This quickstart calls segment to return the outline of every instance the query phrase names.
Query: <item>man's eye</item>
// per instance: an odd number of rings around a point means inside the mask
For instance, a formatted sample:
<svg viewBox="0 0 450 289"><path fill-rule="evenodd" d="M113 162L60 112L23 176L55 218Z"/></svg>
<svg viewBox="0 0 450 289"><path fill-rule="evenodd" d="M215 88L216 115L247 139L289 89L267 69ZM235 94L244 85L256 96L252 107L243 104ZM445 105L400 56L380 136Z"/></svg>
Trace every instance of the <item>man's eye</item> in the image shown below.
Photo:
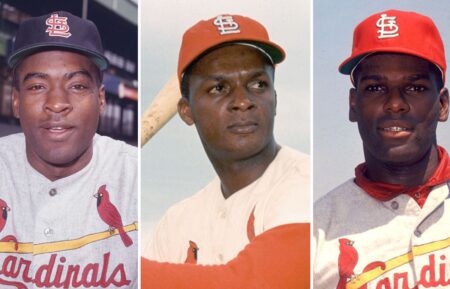
<svg viewBox="0 0 450 289"><path fill-rule="evenodd" d="M87 89L87 86L80 84L76 84L71 87L74 88L76 90L83 90Z"/></svg>
<svg viewBox="0 0 450 289"><path fill-rule="evenodd" d="M223 93L225 90L225 86L220 84L215 85L213 88L212 87L209 91L210 94L216 94Z"/></svg>
<svg viewBox="0 0 450 289"><path fill-rule="evenodd" d="M31 84L28 88L28 90L37 91L35 90L40 90L44 88L44 86L39 84L33 84L32 86Z"/></svg>
<svg viewBox="0 0 450 289"><path fill-rule="evenodd" d="M254 89L263 89L267 87L267 83L265 81L259 80L258 81L254 81L249 84L249 88Z"/></svg>
<svg viewBox="0 0 450 289"><path fill-rule="evenodd" d="M424 92L426 89L426 87L421 85L411 85L406 88L407 91L412 92Z"/></svg>
<svg viewBox="0 0 450 289"><path fill-rule="evenodd" d="M384 90L384 87L380 85L370 85L366 87L366 90L370 92L380 92Z"/></svg>

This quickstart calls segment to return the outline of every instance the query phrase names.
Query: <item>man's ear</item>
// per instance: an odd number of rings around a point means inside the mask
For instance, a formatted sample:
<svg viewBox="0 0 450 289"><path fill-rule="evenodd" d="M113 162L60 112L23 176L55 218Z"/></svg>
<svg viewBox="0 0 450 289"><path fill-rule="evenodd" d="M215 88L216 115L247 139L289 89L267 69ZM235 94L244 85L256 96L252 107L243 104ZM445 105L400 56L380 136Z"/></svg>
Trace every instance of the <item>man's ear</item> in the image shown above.
<svg viewBox="0 0 450 289"><path fill-rule="evenodd" d="M194 120L192 114L192 113L188 99L182 96L178 103L178 112L182 120L188 125L192 125L194 124Z"/></svg>
<svg viewBox="0 0 450 289"><path fill-rule="evenodd" d="M439 116L439 121L443 122L447 121L449 112L449 96L448 89L446 88L442 88L439 94L440 107Z"/></svg>
<svg viewBox="0 0 450 289"><path fill-rule="evenodd" d="M357 93L355 88L351 88L349 91L349 119L351 122L355 122L357 121L356 102Z"/></svg>
<svg viewBox="0 0 450 289"><path fill-rule="evenodd" d="M19 119L20 117L20 111L19 107L20 105L20 101L19 92L16 87L14 87L12 93L12 107L14 116Z"/></svg>
<svg viewBox="0 0 450 289"><path fill-rule="evenodd" d="M99 109L100 115L104 110L106 105L105 88L103 84L102 83L99 89Z"/></svg>

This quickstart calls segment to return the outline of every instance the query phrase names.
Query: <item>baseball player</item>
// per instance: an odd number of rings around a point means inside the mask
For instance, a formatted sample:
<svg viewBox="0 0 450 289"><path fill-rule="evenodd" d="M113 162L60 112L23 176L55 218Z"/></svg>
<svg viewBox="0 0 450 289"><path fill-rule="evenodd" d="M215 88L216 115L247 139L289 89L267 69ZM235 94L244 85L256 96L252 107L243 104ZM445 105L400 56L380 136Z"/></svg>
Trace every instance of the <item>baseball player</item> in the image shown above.
<svg viewBox="0 0 450 289"><path fill-rule="evenodd" d="M417 13L393 10L389 10L369 16L355 28L352 53L339 67L339 72L349 75L354 87L350 89L350 120L357 123L363 144L365 162L356 167L354 177L332 191L315 204L314 217L314 236L316 244L316 252L314 268L314 288L449 288L450 284L450 208L449 194L450 164L448 154L444 148L437 145L436 130L438 122L448 120L449 92L444 86L446 74L446 64L444 48L438 29L430 18Z"/></svg>
<svg viewBox="0 0 450 289"><path fill-rule="evenodd" d="M105 89L102 83L102 72L109 64L103 54L100 36L94 23L63 11L59 11L24 21L19 28L12 53L8 59L14 77L13 90L13 113L20 121L23 132L0 139L0 206L2 210L0 228L0 288L137 288L137 158L136 149L124 143L95 134L100 114L105 106Z"/></svg>
<svg viewBox="0 0 450 289"><path fill-rule="evenodd" d="M170 208L157 227L152 241L148 247L147 255L150 259L162 262L183 263L207 265L218 264L230 264L246 246L257 240L270 240L271 233L284 226L296 228L292 237L308 236L309 162L308 156L276 143L273 133L273 127L277 101L274 86L275 65L283 61L285 54L282 48L270 40L264 26L252 19L238 15L220 15L213 18L199 22L185 32L179 54L178 73L182 95L178 105L179 115L186 124L195 126L206 153L218 176L198 193ZM205 267L167 266L177 276L177 268L187 268L213 282L218 283ZM172 286L193 286L191 282L204 282L185 273L181 279L171 278ZM290 284L309 284L307 276L302 281L297 268L283 269L295 275ZM251 279L251 273L233 277L218 274L242 285ZM309 247L309 241L305 240L290 247L293 256L298 256L297 252ZM262 242L267 246L256 245L255 256L266 254L274 243ZM276 284L277 278L283 278L275 274L270 277L273 282L257 283L261 285ZM155 262L155 270L148 268L149 275L159 269ZM250 258L242 266L249 266ZM203 288L200 284L194 283L196 288ZM300 262L308 263L307 257ZM153 284L148 282L148 289ZM210 283L202 283L207 287ZM265 231L269 237L265 238ZM285 284L278 280L278 284Z"/></svg>

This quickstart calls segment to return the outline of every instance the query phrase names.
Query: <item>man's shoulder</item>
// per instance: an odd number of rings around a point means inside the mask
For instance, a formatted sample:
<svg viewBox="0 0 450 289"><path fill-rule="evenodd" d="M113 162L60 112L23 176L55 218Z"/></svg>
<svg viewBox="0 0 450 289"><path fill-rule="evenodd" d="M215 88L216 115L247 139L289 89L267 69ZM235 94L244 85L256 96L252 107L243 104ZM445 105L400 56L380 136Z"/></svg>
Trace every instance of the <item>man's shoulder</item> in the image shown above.
<svg viewBox="0 0 450 289"><path fill-rule="evenodd" d="M310 172L310 157L309 155L291 148L287 146L282 146L276 157L267 170L272 171L277 171L282 172L282 176L288 175L290 171L291 172L296 175L305 178L309 178Z"/></svg>
<svg viewBox="0 0 450 289"><path fill-rule="evenodd" d="M128 144L123 141L113 139L107 136L103 136L96 134L94 137L93 142L94 146L94 150L97 150L100 156L112 157L110 156L130 158L137 161L137 155L138 151L137 147Z"/></svg>
<svg viewBox="0 0 450 289"><path fill-rule="evenodd" d="M0 137L0 147L3 148L17 149L24 145L25 143L25 138L23 133L14 133L16 134L11 134L6 136Z"/></svg>
<svg viewBox="0 0 450 289"><path fill-rule="evenodd" d="M165 218L170 219L174 219L183 218L187 216L191 216L196 215L196 212L203 211L217 198L217 194L221 193L220 188L220 181L217 176L209 183L203 188L191 196L180 201L176 203L169 208L165 214Z"/></svg>
<svg viewBox="0 0 450 289"><path fill-rule="evenodd" d="M334 207L343 205L350 204L352 199L358 198L362 195L365 195L364 191L360 188L354 183L354 177L346 181L330 191L319 199L314 203L314 210L326 210L330 208L330 205Z"/></svg>
<svg viewBox="0 0 450 289"><path fill-rule="evenodd" d="M307 154L289 147L284 145L280 149L279 153L282 161L289 164L294 165L305 166L309 165L310 160L310 156Z"/></svg>
<svg viewBox="0 0 450 289"><path fill-rule="evenodd" d="M262 176L255 182L266 187L265 191L269 192L269 188L275 188L275 193L280 191L280 187L283 187L285 192L289 191L298 192L298 190L304 190L309 187L310 177L310 159L308 155L285 146L282 147L274 159L267 168Z"/></svg>
<svg viewBox="0 0 450 289"><path fill-rule="evenodd" d="M364 226L365 220L371 215L383 214L382 210L380 210L380 201L373 198L355 183L353 178L348 180L325 195L314 203L314 227L319 230L323 230L331 234L334 232L346 232L349 226L354 227L356 223L363 223L359 226Z"/></svg>
<svg viewBox="0 0 450 289"><path fill-rule="evenodd" d="M5 160L12 159L16 161L21 158L19 157L26 154L25 147L25 138L23 134L24 133L15 133L17 134L12 134L7 136L1 137L0 138L0 159L1 159Z"/></svg>

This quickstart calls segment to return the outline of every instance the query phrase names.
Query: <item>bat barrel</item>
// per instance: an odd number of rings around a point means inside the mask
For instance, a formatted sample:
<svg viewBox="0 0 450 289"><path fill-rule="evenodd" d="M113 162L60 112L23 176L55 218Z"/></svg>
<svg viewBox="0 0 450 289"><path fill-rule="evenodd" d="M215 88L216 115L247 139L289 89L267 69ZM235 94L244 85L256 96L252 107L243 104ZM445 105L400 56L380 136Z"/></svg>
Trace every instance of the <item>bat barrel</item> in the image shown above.
<svg viewBox="0 0 450 289"><path fill-rule="evenodd" d="M141 148L173 117L177 111L177 104L181 96L177 75L174 75L160 91L146 110L141 119Z"/></svg>

